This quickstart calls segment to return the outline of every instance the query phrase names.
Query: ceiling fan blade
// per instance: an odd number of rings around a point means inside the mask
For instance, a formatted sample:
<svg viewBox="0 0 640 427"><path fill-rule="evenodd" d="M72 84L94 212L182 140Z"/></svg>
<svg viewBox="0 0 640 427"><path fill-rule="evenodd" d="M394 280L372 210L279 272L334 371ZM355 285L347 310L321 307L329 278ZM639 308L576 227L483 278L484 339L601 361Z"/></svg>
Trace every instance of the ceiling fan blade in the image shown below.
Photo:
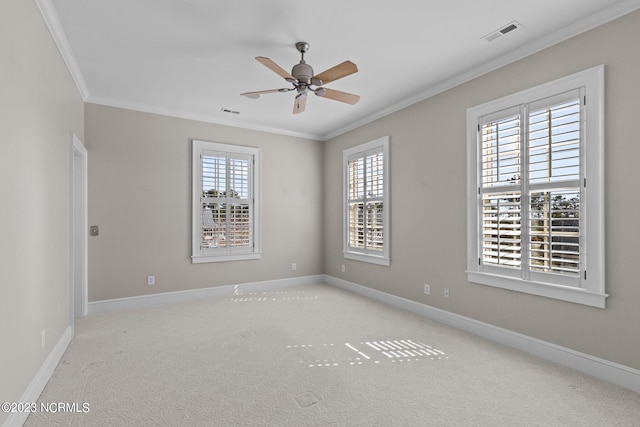
<svg viewBox="0 0 640 427"><path fill-rule="evenodd" d="M341 91L325 88L323 88L325 91L324 95L320 95L320 96L334 100L346 103L353 105L357 103L360 99L361 96Z"/></svg>
<svg viewBox="0 0 640 427"><path fill-rule="evenodd" d="M301 113L305 111L307 95L305 94L300 94L295 97L294 103L293 114L296 114Z"/></svg>
<svg viewBox="0 0 640 427"><path fill-rule="evenodd" d="M290 79L295 81L294 77L270 59L265 57L258 56L258 57L254 58L271 70L285 79Z"/></svg>
<svg viewBox="0 0 640 427"><path fill-rule="evenodd" d="M283 88L279 89L275 89L258 91L246 92L240 94L241 96L245 96L251 98L257 98L262 94L272 93L279 92L287 92L291 90L293 90L293 88Z"/></svg>
<svg viewBox="0 0 640 427"><path fill-rule="evenodd" d="M358 71L357 65L350 61L344 61L344 62L329 69L313 77L320 79L323 85L336 80L354 73Z"/></svg>

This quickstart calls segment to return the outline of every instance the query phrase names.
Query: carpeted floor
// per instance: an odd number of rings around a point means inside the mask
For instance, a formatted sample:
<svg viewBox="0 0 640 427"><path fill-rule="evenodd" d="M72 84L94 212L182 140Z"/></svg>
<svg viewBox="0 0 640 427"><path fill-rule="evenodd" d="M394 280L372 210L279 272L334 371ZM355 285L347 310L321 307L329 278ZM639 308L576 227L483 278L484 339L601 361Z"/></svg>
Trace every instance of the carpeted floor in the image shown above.
<svg viewBox="0 0 640 427"><path fill-rule="evenodd" d="M24 426L350 426L640 426L640 395L619 387L397 309L326 285L320 284L127 311L90 315L76 322L75 337L39 400L47 405L68 404L60 411L32 413Z"/></svg>

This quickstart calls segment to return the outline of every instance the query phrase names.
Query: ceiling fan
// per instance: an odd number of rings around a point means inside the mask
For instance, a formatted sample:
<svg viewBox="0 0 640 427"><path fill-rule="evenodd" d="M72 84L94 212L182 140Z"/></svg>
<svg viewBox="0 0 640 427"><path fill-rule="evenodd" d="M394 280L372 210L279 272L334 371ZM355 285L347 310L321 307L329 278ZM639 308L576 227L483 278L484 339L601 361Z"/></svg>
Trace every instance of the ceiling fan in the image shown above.
<svg viewBox="0 0 640 427"><path fill-rule="evenodd" d="M309 50L309 44L305 42L298 42L295 46L301 54L301 59L299 63L293 66L291 73L286 71L269 58L259 56L255 58L258 61L293 85L291 88L286 88L266 90L243 93L240 95L255 99L259 98L261 94L280 92L287 92L296 90L297 94L294 101L293 113L296 114L303 112L306 106L306 100L309 90L319 96L353 105L359 101L360 96L358 95L322 87L323 85L357 72L357 67L352 61L345 61L315 76L312 67L305 62L304 55Z"/></svg>

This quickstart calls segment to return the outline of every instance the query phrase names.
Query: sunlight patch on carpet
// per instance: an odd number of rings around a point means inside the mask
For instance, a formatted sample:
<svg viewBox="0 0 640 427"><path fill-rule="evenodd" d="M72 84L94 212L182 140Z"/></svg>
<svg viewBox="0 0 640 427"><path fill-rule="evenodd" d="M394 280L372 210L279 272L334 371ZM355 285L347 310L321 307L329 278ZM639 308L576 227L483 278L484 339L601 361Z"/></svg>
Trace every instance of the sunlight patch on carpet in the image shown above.
<svg viewBox="0 0 640 427"><path fill-rule="evenodd" d="M432 360L448 358L443 351L434 348L423 343L410 340L396 340L392 341L382 341L364 342L368 347L382 354L388 358L396 360L410 359L418 360L425 358Z"/></svg>
<svg viewBox="0 0 640 427"><path fill-rule="evenodd" d="M401 340L391 340L363 341L358 344L348 342L336 345L332 343L316 344L305 344L287 345L286 349L300 351L316 357L299 360L299 363L311 368L329 368L341 366L357 366L367 364L393 363L448 360L448 355L443 351L418 341L407 339Z"/></svg>
<svg viewBox="0 0 640 427"><path fill-rule="evenodd" d="M318 301L318 295L304 295L305 291L277 291L269 292L265 291L261 292L241 292L237 286L234 289L234 296L228 300L237 303L250 303L263 302L286 301Z"/></svg>

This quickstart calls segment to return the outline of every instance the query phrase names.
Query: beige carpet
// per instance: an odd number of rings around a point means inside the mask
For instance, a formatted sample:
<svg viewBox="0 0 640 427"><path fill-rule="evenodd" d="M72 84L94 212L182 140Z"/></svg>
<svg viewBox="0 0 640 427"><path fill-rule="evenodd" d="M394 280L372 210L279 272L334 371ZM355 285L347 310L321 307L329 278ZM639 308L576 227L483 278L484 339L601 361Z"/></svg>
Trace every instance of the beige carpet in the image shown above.
<svg viewBox="0 0 640 427"><path fill-rule="evenodd" d="M70 403L71 412L32 413L25 426L466 426L640 426L640 395L585 375L327 285L313 285L142 309L92 315L77 321L75 337L39 400L44 403Z"/></svg>

